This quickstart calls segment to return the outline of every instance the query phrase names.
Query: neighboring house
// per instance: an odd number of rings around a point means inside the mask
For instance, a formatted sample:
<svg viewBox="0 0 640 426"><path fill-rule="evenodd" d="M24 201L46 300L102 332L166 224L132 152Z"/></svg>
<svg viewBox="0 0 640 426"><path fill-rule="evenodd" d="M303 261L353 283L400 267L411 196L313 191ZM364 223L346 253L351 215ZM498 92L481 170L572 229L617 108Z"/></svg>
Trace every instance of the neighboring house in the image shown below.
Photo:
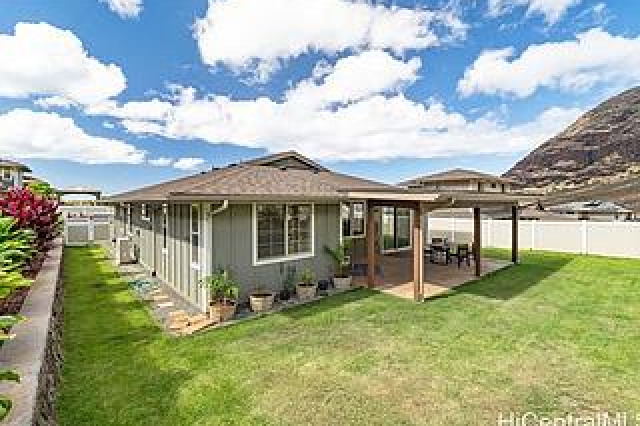
<svg viewBox="0 0 640 426"><path fill-rule="evenodd" d="M455 192L459 191L489 193L510 193L519 186L516 180L496 176L478 171L462 169L454 169L446 171L428 175L401 182L399 185L406 188L414 190L448 192Z"/></svg>
<svg viewBox="0 0 640 426"><path fill-rule="evenodd" d="M24 182L25 174L31 172L30 168L23 164L13 161L0 159L0 191L6 191L14 187L22 188L25 184Z"/></svg>
<svg viewBox="0 0 640 426"><path fill-rule="evenodd" d="M294 151L276 154L112 196L105 200L116 209L113 231L115 238L126 237L130 239L140 263L195 306L205 311L207 302L206 295L198 281L219 267L228 268L240 284L240 298L244 300L252 290L281 291L288 267L313 269L316 280L331 278L332 270L331 258L325 253L325 246L333 247L346 238L357 242L368 285L375 285L377 259L389 250L413 249L414 265L423 264L422 249L426 211L444 207L474 207L478 214L481 206L516 206L518 199L507 194L474 194L452 198L438 193L415 191L333 172ZM414 277L416 300L422 293L422 266L411 271Z"/></svg>
<svg viewBox="0 0 640 426"><path fill-rule="evenodd" d="M632 220L634 211L609 201L594 200L584 201L572 202L548 207L548 211L558 214L565 215L580 220L600 220L604 221L625 220Z"/></svg>

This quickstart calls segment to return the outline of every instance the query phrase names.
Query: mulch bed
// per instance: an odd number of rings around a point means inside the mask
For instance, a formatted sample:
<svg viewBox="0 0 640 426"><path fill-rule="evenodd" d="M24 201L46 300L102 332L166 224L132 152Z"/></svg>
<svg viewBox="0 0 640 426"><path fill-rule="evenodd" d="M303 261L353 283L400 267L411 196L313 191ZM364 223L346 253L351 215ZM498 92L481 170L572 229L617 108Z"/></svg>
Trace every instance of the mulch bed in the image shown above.
<svg viewBox="0 0 640 426"><path fill-rule="evenodd" d="M0 315L14 315L19 313L26 297L29 294L30 287L16 288L13 292L6 297L0 299ZM24 277L31 279L35 278L40 270L46 257L46 253L38 253L32 261L30 265L24 273Z"/></svg>

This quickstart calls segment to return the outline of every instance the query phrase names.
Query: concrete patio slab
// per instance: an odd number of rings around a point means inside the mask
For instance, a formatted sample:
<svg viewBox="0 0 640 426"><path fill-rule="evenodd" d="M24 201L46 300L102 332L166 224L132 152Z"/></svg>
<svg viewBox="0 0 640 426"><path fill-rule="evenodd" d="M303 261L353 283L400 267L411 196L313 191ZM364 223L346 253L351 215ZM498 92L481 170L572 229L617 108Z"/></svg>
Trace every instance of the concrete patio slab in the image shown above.
<svg viewBox="0 0 640 426"><path fill-rule="evenodd" d="M412 260L409 255L402 253L391 255L380 256L381 274L377 277L375 288L385 293L413 300L414 296L414 286L412 274ZM424 267L424 299L430 299L479 278L475 276L473 261L469 266L462 264L459 269L457 263L447 265L436 263L431 263L425 260ZM484 258L482 262L482 277L513 264L508 261L496 259ZM366 277L356 277L355 282L360 285L366 285Z"/></svg>

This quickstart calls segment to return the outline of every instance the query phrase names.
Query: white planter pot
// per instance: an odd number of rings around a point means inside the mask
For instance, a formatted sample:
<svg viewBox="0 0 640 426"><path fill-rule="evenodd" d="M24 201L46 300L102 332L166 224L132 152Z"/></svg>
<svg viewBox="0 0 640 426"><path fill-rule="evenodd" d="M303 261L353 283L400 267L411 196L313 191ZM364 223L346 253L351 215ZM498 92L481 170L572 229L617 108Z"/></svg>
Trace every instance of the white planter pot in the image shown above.
<svg viewBox="0 0 640 426"><path fill-rule="evenodd" d="M350 277L334 277L333 280L334 285L336 289L342 290L347 289L351 287L352 277L348 276Z"/></svg>
<svg viewBox="0 0 640 426"><path fill-rule="evenodd" d="M270 293L256 293L249 296L251 309L254 312L263 312L271 310L274 302L274 294Z"/></svg>
<svg viewBox="0 0 640 426"><path fill-rule="evenodd" d="M316 294L317 287L316 285L310 286L305 286L297 285L296 287L296 291L297 295L300 300L306 300L314 298Z"/></svg>

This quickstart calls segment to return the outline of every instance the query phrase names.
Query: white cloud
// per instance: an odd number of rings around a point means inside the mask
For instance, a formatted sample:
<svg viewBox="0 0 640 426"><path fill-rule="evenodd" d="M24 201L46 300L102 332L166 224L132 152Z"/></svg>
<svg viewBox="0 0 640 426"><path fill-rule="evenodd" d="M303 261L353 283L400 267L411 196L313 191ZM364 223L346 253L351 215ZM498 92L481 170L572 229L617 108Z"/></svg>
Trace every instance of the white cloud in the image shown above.
<svg viewBox="0 0 640 426"><path fill-rule="evenodd" d="M138 16L142 10L142 0L99 0L108 4L110 10L116 13L123 18L133 18Z"/></svg>
<svg viewBox="0 0 640 426"><path fill-rule="evenodd" d="M63 117L54 112L36 112L26 109L15 109L0 115L0 155L22 158L56 159L67 160L81 163L94 164L121 163L136 164L143 163L146 153L133 146L122 141L89 135L76 125L72 119Z"/></svg>
<svg viewBox="0 0 640 426"><path fill-rule="evenodd" d="M179 158L173 163L173 167L177 169L182 170L188 171L195 170L205 162L205 160L201 158L186 157L184 158Z"/></svg>
<svg viewBox="0 0 640 426"><path fill-rule="evenodd" d="M435 101L419 102L406 98L400 89L415 80L420 66L419 59L398 60L381 51L370 51L338 60L333 66L321 62L313 76L290 89L282 100L274 100L264 97L246 100L234 100L226 96L216 95L199 96L194 88L173 87L171 99L133 102L119 106L114 103L103 109L103 114L113 114L128 131L135 134L152 134L174 139L200 139L214 144L227 143L273 151L294 149L318 159L379 159L403 157L425 158L449 155L516 152L530 149L561 130L579 115L580 109L551 108L531 121L515 125L505 125L500 111L472 120L458 113L450 111L441 103ZM377 71L372 77L371 68Z"/></svg>
<svg viewBox="0 0 640 426"><path fill-rule="evenodd" d="M17 23L13 35L0 33L0 96L19 98L34 96L49 96L40 103L65 107L72 102L83 104L99 102L119 94L126 88L126 80L120 68L113 64L105 64L90 56L83 46L81 41L70 31L60 29L45 23Z"/></svg>
<svg viewBox="0 0 640 426"><path fill-rule="evenodd" d="M85 112L90 115L107 115L119 118L126 118L140 120L162 120L171 108L171 103L155 99L148 101L132 101L119 105L114 101L106 101L87 106Z"/></svg>
<svg viewBox="0 0 640 426"><path fill-rule="evenodd" d="M530 46L518 57L514 57L514 48L484 51L465 72L464 77L458 82L458 90L464 97L479 93L488 94L514 95L521 98L532 95L537 89L544 87L569 91L585 90L599 83L626 85L640 81L640 38L626 38L622 36L614 36L599 28L595 28L577 35L576 40L553 42Z"/></svg>
<svg viewBox="0 0 640 426"><path fill-rule="evenodd" d="M516 7L527 7L527 15L538 14L543 15L548 24L554 24L572 7L577 5L583 0L489 0L489 15L495 17L502 15L510 11Z"/></svg>
<svg viewBox="0 0 640 426"><path fill-rule="evenodd" d="M307 104L311 106L325 106L331 103L346 103L360 100L375 94L400 91L401 89L417 80L421 62L420 58L416 57L406 62L394 58L384 51L374 50L368 51L341 59L329 70L322 61L314 70L315 78L302 81L295 89L289 91L286 96L289 102ZM318 77L324 74L324 79Z"/></svg>
<svg viewBox="0 0 640 426"><path fill-rule="evenodd" d="M420 49L437 45L444 41L465 38L467 26L449 11L435 11L376 5L361 1L335 0L211 0L205 17L196 21L195 34L203 61L209 65L225 64L236 70L252 70L263 80L285 60L313 51L320 51L330 54L351 49L389 49L399 55L410 49Z"/></svg>
<svg viewBox="0 0 640 426"><path fill-rule="evenodd" d="M502 122L498 114L470 120L460 114L448 111L441 103L424 104L410 100L400 94L389 97L378 95L337 108L304 108L285 102L280 103L264 98L246 101L234 101L222 96L184 99L175 105L165 121L155 122L129 120L122 122L129 131L155 134L174 139L200 139L214 144L226 142L238 145L277 151L294 149L318 159L382 159L402 157L424 158L465 154L512 153L530 149L560 131L578 117L580 109L551 108L529 122L510 126Z"/></svg>
<svg viewBox="0 0 640 426"><path fill-rule="evenodd" d="M163 167L169 166L173 163L173 159L165 157L158 157L160 158L150 159L149 158L148 163L154 166Z"/></svg>

